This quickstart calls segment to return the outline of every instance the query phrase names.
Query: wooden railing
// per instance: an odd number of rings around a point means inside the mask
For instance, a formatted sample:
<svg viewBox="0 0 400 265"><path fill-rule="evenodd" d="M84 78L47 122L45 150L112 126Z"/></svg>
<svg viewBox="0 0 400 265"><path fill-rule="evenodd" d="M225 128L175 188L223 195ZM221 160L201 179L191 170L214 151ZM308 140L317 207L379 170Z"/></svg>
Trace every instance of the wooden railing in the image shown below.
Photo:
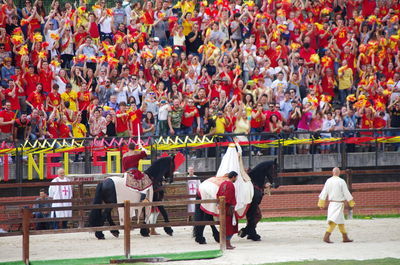
<svg viewBox="0 0 400 265"><path fill-rule="evenodd" d="M124 229L124 254L127 259L130 259L131 255L131 242L130 231L135 228L141 228L185 226L214 225L219 225L220 229L220 248L222 251L226 250L226 240L225 197L221 197L217 200L195 200L175 201L153 202L132 203L128 200L123 203L115 204L89 205L85 205L65 207L57 207L41 208L40 210L45 211L76 210L81 211L93 209L99 209L123 207L124 209L124 220L130 220L130 207L162 206L171 206L206 203L218 203L220 212L218 221L208 221L182 222L168 222L153 224L134 224L130 221L129 222L125 221L123 225L92 227L84 227L64 229L54 230L41 230L31 231L30 228L31 223L38 222L54 221L71 220L71 218L43 218L36 220L32 220L32 212L37 209L26 208L22 209L22 233L23 238L22 255L22 259L25 264L29 264L29 241L31 235L53 234L66 233L87 232Z"/></svg>

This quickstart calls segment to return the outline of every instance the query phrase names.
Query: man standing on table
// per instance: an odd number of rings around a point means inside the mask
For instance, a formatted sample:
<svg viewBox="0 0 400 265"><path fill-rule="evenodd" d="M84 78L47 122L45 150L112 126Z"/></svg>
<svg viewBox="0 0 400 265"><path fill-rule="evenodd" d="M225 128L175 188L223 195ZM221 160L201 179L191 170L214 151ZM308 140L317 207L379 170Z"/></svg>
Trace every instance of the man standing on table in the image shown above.
<svg viewBox="0 0 400 265"><path fill-rule="evenodd" d="M232 171L225 175L228 179L222 182L217 193L217 198L222 197L220 196L225 196L226 211L225 216L226 214L226 245L229 250L236 248L231 245L231 240L232 236L238 232L238 223L235 214L236 199L235 194L235 187L233 183L237 180L238 172Z"/></svg>
<svg viewBox="0 0 400 265"><path fill-rule="evenodd" d="M49 187L49 196L54 200L62 200L71 199L73 190L71 185L53 185ZM67 218L72 217L72 210L63 210L61 211L51 211L51 218ZM52 180L52 183L57 182L71 182L65 175L64 169L60 168L57 172L58 176ZM58 203L52 203L52 207L68 207L73 204L70 202L62 202ZM54 229L59 229L59 222L55 220L54 225ZM62 227L63 229L67 228L67 221L62 221Z"/></svg>
<svg viewBox="0 0 400 265"><path fill-rule="evenodd" d="M344 224L344 211L345 201L348 201L349 206L352 208L354 207L355 203L352 196L349 191L345 181L339 177L340 173L340 169L336 167L333 170L333 176L329 178L326 182L322 191L319 196L318 206L322 209L325 207L325 202L328 198L329 202L327 220L329 225L324 237L323 241L327 243L334 243L330 239L331 234L337 225L343 237L343 242L353 242L348 237Z"/></svg>

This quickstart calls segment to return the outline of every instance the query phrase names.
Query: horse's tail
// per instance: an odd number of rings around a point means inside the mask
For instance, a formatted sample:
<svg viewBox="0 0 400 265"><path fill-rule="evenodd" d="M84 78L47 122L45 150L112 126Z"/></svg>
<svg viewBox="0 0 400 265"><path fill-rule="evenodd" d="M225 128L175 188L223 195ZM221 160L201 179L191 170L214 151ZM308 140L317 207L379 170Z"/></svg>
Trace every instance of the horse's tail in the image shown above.
<svg viewBox="0 0 400 265"><path fill-rule="evenodd" d="M97 226L101 226L102 220L102 209L92 209L89 216L89 226L93 227ZM102 204L102 194L103 182L101 182L97 185L96 189L95 198L94 196L93 204Z"/></svg>

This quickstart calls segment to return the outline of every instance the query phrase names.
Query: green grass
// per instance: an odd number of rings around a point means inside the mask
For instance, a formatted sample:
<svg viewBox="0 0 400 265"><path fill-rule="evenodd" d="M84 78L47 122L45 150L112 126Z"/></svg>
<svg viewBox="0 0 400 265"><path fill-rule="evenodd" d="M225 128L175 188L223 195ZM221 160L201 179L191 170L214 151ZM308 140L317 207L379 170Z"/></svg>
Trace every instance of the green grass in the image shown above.
<svg viewBox="0 0 400 265"><path fill-rule="evenodd" d="M260 264L263 265L391 265L400 264L400 259L388 258L384 258L386 259L382 259L362 260L363 261L357 260L332 260L320 261L316 260L314 261L306 261L298 262L296 261L292 262L274 263L270 263Z"/></svg>
<svg viewBox="0 0 400 265"><path fill-rule="evenodd" d="M132 256L132 258L140 258L157 257L161 257L169 259L172 261L193 260L206 259L211 259L216 258L222 256L222 252L219 250L211 250L207 251L189 252L179 253L175 253L157 254L137 256ZM72 259L47 260L33 261L30 262L31 265L79 265L110 264L110 259L124 259L124 256L111 256L107 257L90 258ZM0 265L20 265L25 264L21 261L17 261L13 262L0 262ZM134 264L139 264L138 262ZM146 264L145 262L141 264Z"/></svg>
<svg viewBox="0 0 400 265"><path fill-rule="evenodd" d="M279 217L263 218L259 221L262 222L282 222L292 221L313 220L326 220L326 216L310 216L308 217ZM384 214L380 215L355 215L354 214L353 219L367 219L386 218L400 218L400 214L388 214L382 215ZM242 223L246 223L246 219L243 219L238 222Z"/></svg>

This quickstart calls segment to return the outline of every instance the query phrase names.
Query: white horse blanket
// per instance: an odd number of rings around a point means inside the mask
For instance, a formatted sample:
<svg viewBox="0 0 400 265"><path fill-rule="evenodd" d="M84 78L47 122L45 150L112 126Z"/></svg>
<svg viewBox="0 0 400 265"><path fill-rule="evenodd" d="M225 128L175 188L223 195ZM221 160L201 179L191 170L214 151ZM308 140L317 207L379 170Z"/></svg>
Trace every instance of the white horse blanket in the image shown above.
<svg viewBox="0 0 400 265"><path fill-rule="evenodd" d="M222 160L216 176L208 179L199 185L199 192L203 200L210 199L215 199L220 185L220 184L227 179L223 175L232 171L236 171L238 174L238 178L234 184L235 188L235 194L237 203L235 209L239 218L243 218L245 215L254 195L254 188L249 176L245 172L241 155L242 151L241 147L237 144L238 151L236 151L235 144L230 144ZM203 203L200 207L205 212L212 215L217 216L219 215L218 205L214 203Z"/></svg>
<svg viewBox="0 0 400 265"><path fill-rule="evenodd" d="M125 172L124 177L110 177L114 182L116 193L117 203L124 203L125 200L129 200L132 203L140 203L141 194L140 192L130 188L126 184L126 179L127 175ZM119 206L118 210L120 225L124 225L124 208ZM131 207L130 213L131 219L136 215L135 211L141 212L143 207ZM151 211L151 206L145 208L145 222L149 224L149 219ZM153 194L153 189L151 185L147 190L147 198L152 202ZM140 216L138 214L138 222Z"/></svg>

